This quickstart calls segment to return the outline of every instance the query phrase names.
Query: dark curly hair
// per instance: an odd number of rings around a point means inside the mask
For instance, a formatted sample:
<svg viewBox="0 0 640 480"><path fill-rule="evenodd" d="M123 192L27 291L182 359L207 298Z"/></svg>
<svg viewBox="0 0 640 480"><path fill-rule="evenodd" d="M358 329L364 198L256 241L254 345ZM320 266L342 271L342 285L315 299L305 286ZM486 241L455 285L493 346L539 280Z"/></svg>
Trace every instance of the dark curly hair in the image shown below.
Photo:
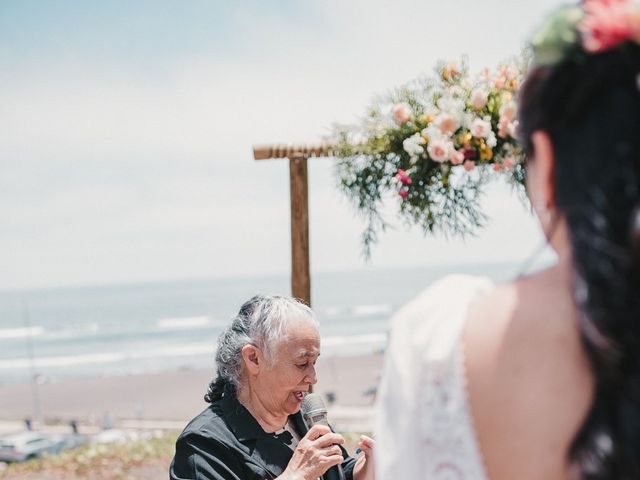
<svg viewBox="0 0 640 480"><path fill-rule="evenodd" d="M579 316L582 344L590 361L595 381L595 396L587 417L572 443L569 460L584 480L640 479L640 89L640 45L628 42L611 50L578 58L568 58L553 66L533 67L520 92L520 136L528 151L528 158L534 158L531 137L536 130L546 131L551 140L555 157L554 180L557 210L566 218L572 247L573 289Z"/></svg>

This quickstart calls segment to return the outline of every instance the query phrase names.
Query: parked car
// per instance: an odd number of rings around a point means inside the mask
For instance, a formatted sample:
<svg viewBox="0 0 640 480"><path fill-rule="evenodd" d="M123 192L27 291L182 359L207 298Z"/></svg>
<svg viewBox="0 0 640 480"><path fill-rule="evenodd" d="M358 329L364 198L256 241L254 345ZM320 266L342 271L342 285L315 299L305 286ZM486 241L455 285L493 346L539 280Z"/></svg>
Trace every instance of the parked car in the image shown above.
<svg viewBox="0 0 640 480"><path fill-rule="evenodd" d="M7 436L0 439L0 461L5 462L19 462L38 457L45 453L56 453L60 451L61 447L60 441L36 432L24 432L22 433Z"/></svg>

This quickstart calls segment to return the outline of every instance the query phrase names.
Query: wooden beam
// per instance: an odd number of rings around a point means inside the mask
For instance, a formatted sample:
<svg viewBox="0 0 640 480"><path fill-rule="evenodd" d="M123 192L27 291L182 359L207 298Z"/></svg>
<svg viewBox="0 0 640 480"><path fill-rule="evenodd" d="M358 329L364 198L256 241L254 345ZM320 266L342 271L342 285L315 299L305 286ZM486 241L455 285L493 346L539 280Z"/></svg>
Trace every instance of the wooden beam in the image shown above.
<svg viewBox="0 0 640 480"><path fill-rule="evenodd" d="M253 145L254 160L262 160L284 158L296 158L302 156L306 158L315 157L324 157L333 156L336 146L330 143L324 142L320 143L280 144Z"/></svg>
<svg viewBox="0 0 640 480"><path fill-rule="evenodd" d="M308 203L308 168L306 154L289 157L290 183L291 225L291 256L292 260L291 269L291 285L292 295L311 306L311 285L309 251L309 226Z"/></svg>

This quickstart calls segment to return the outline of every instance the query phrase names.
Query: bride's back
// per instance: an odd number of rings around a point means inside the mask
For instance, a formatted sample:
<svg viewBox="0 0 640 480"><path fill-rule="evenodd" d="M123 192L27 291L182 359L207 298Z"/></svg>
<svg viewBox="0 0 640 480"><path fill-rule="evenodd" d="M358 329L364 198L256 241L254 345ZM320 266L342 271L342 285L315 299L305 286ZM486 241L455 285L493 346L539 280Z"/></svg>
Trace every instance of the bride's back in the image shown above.
<svg viewBox="0 0 640 480"><path fill-rule="evenodd" d="M416 300L394 320L379 398L384 408L378 431L382 448L378 462L382 480L401 478L447 478L505 480L628 480L640 478L640 227L640 4L636 0L589 0L557 10L533 39L533 65L521 90L518 107L519 132L526 155L527 192L546 239L559 256L555 267L497 288L481 298L469 293L488 291L460 278L445 282Z"/></svg>
<svg viewBox="0 0 640 480"><path fill-rule="evenodd" d="M491 480L531 479L564 480L568 478L568 451L589 410L593 395L593 378L588 361L581 344L576 312L566 272L561 264L553 268L499 288L472 307L465 326L463 341L466 355L467 384L470 406L482 455Z"/></svg>
<svg viewBox="0 0 640 480"><path fill-rule="evenodd" d="M527 154L527 191L548 242L559 255L556 267L499 288L470 310L464 333L469 400L480 446L490 480L563 479L604 480L640 478L640 270L640 156L638 146L640 126L640 21L636 33L617 31L615 37L607 37L608 15L618 15L620 24L640 17L639 3L594 0L559 11L535 39L534 54L538 60L521 89L519 107L520 132Z"/></svg>

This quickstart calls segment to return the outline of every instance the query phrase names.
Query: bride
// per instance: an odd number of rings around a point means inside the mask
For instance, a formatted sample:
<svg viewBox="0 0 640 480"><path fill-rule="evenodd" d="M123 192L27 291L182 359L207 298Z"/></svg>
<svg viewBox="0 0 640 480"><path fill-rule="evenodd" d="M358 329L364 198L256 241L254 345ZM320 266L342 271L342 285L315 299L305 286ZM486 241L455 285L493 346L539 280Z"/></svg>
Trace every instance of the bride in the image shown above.
<svg viewBox="0 0 640 480"><path fill-rule="evenodd" d="M394 319L379 399L377 466L379 479L461 479L495 480L640 479L640 145L640 4L632 0L587 0L579 6L564 7L553 14L532 42L534 64L520 93L520 135L527 152L527 187L532 206L550 246L557 252L557 264L546 270L496 288L485 278L455 276L439 281L400 311Z"/></svg>

